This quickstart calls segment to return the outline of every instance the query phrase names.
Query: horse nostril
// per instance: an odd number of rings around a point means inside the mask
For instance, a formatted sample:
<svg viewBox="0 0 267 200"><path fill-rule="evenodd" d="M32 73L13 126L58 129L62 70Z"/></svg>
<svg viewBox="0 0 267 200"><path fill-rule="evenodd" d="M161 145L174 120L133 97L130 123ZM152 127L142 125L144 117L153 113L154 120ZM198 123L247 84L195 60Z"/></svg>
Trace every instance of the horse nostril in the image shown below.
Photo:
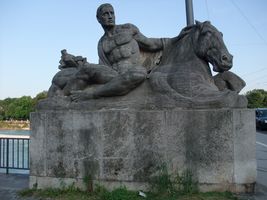
<svg viewBox="0 0 267 200"><path fill-rule="evenodd" d="M228 57L225 55L222 56L222 61L228 61Z"/></svg>
<svg viewBox="0 0 267 200"><path fill-rule="evenodd" d="M227 55L225 54L221 56L221 61L225 63L231 63L232 61L233 56L231 54Z"/></svg>

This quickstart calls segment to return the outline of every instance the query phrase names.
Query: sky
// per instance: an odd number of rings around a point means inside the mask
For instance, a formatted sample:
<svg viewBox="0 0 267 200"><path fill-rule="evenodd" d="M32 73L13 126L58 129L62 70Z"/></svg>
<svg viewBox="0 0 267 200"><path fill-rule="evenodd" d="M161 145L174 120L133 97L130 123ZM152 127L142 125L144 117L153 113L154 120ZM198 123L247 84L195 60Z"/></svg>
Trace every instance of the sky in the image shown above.
<svg viewBox="0 0 267 200"><path fill-rule="evenodd" d="M53 76L57 73L62 49L66 49L73 55L86 57L90 63L98 63L97 46L98 41L104 31L96 19L96 8L103 3L111 3L115 10L116 24L130 23L135 24L146 37L175 37L186 25L185 0L87 0L0 0L0 99L28 96L35 97L38 93L49 90ZM234 57L232 71L245 80L247 85L240 93L244 93L253 89L262 89L267 90L267 39L267 0L193 0L194 19L202 22L208 20L224 34L224 41L229 51Z"/></svg>

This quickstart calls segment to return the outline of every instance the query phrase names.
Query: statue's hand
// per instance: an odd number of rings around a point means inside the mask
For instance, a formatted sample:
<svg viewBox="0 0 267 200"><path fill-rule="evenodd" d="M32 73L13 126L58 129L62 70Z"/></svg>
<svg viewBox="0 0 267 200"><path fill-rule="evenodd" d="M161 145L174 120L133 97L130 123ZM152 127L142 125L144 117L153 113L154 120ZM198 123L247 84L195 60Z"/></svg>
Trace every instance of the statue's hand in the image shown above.
<svg viewBox="0 0 267 200"><path fill-rule="evenodd" d="M70 96L71 100L75 102L84 101L91 99L93 99L93 94L92 92L78 91L71 91L71 95Z"/></svg>

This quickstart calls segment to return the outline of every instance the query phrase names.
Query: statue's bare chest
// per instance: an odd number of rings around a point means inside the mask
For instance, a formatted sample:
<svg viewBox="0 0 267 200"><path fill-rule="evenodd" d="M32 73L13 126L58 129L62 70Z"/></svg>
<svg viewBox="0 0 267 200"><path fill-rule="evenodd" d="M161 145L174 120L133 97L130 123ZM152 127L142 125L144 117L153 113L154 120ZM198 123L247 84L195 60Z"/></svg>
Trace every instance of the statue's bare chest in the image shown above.
<svg viewBox="0 0 267 200"><path fill-rule="evenodd" d="M118 33L116 33L112 36L108 37L104 37L102 41L102 46L105 53L106 54L112 54L116 48L119 52L121 50L132 49L134 48L133 43L132 45L134 38L133 40L133 36L131 32L132 31L122 31Z"/></svg>

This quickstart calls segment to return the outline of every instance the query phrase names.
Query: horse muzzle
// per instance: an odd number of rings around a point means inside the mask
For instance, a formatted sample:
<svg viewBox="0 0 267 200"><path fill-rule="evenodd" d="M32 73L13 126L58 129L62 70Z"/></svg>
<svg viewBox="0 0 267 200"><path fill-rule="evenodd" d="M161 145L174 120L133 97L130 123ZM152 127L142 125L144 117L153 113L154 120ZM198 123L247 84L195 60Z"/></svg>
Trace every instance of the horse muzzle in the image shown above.
<svg viewBox="0 0 267 200"><path fill-rule="evenodd" d="M227 70L231 69L231 68L233 64L233 57L232 55L228 53L229 54L222 54L221 59L220 58L221 65L223 69L229 69Z"/></svg>
<svg viewBox="0 0 267 200"><path fill-rule="evenodd" d="M223 54L217 57L217 59L214 59L214 62L212 62L213 66L213 70L216 72L222 72L227 71L231 69L233 65L233 56L231 54L227 53L225 54Z"/></svg>

